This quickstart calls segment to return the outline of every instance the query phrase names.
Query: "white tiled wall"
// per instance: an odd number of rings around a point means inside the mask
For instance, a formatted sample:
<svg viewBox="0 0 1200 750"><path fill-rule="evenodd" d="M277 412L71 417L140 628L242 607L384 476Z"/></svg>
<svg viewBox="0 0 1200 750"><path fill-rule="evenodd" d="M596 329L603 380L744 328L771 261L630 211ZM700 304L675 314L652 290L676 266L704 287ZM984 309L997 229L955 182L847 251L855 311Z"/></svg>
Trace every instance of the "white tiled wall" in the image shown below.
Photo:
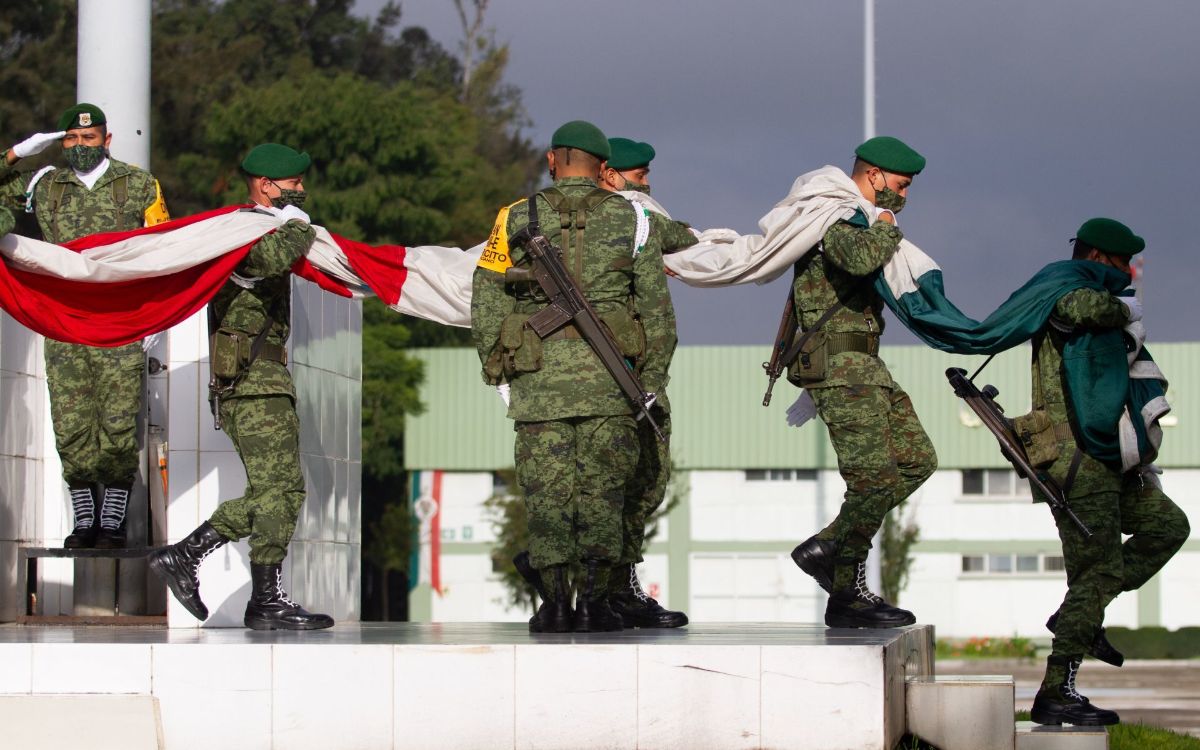
<svg viewBox="0 0 1200 750"><path fill-rule="evenodd" d="M293 279L290 367L295 382L301 430L301 457L308 493L284 567L285 586L292 597L312 610L329 613L337 620L356 620L359 612L360 492L361 303L324 292L307 281ZM226 434L215 430L207 398L208 366L206 311L202 311L170 331L169 472L168 540L178 541L207 519L222 501L239 497L245 486L244 470ZM204 599L212 614L206 624L211 627L240 627L249 588L248 548L244 542L227 546L206 560L200 574ZM198 624L173 598L168 604L170 625L187 628Z"/></svg>
<svg viewBox="0 0 1200 750"><path fill-rule="evenodd" d="M21 610L23 595L18 590L18 548L21 543L41 542L48 520L57 521L62 512L47 514L41 501L47 469L43 460L45 444L43 426L48 420L41 338L4 313L0 313L0 413L3 417L3 427L0 431L0 622L13 620Z"/></svg>

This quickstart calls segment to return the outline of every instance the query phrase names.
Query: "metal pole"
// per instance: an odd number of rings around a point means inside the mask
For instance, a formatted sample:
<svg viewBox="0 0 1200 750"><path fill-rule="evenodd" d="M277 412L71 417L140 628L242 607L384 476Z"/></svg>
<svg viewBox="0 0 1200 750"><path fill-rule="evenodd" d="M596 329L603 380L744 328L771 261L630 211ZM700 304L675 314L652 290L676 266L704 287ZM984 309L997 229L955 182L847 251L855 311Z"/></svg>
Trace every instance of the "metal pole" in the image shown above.
<svg viewBox="0 0 1200 750"><path fill-rule="evenodd" d="M78 0L77 100L96 104L105 112L109 132L113 134L111 153L115 158L149 169L150 148L151 0Z"/></svg>
<svg viewBox="0 0 1200 750"><path fill-rule="evenodd" d="M875 106L875 29L874 0L864 0L864 140L872 138L876 135L875 128L876 121ZM882 532L875 535L872 541L872 547L867 559L867 581L870 588L876 592L880 591L882 579L880 547Z"/></svg>

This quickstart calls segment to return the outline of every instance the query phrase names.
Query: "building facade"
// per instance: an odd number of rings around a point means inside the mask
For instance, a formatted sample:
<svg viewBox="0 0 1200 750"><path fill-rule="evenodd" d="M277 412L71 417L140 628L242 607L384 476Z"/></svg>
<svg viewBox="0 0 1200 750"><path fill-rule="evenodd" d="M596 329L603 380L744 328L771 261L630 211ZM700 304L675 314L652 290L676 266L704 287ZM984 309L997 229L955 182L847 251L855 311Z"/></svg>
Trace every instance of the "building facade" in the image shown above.
<svg viewBox="0 0 1200 750"><path fill-rule="evenodd" d="M844 489L823 425L817 420L797 429L786 426L784 411L798 391L780 383L771 408L762 408L764 347L682 347L676 354L669 386L673 411L674 507L652 540L640 575L647 590L670 606L686 610L693 621L822 621L826 595L790 561L791 547L828 523L839 507ZM983 358L950 355L917 346L884 347L882 356L912 400L938 451L939 470L898 512L902 524L916 524L920 536L911 550L911 575L898 601L946 636L1047 636L1043 623L1066 592L1061 550L1048 508L1032 503L1029 488L1002 458L992 436L954 395L943 373L949 367L978 368ZM406 430L406 465L413 474L412 497L422 532L416 585L409 597L414 621L524 620L530 613L508 605L508 593L493 570L494 520L483 503L509 490L505 479L512 467L513 428L496 393L481 382L477 356L468 349L429 349L415 353L426 363L425 413L410 419ZM1123 595L1109 607L1109 625L1178 627L1200 623L1200 603L1192 594L1200 580L1200 539L1195 532L1180 554L1141 591ZM1174 408L1166 420L1161 465L1165 489L1192 518L1200 517L1200 410L1190 392L1178 386L1167 394ZM995 358L979 378L1000 388L999 400L1013 416L1029 411L1029 349L1019 348ZM1178 384L1200 364L1200 344L1154 345L1155 359Z"/></svg>

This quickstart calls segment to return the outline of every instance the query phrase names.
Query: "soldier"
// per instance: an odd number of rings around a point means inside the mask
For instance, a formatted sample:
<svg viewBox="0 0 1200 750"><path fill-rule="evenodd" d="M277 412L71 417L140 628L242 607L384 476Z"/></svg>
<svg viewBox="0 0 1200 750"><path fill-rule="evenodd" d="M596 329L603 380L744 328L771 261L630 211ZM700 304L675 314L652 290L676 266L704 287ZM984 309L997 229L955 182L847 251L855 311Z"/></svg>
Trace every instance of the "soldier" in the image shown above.
<svg viewBox="0 0 1200 750"><path fill-rule="evenodd" d="M672 468L669 442L658 440L649 423L639 423L639 458L633 481L627 486L622 516L623 524L622 554L610 579L609 602L627 627L652 628L672 628L687 625L688 619L684 612L668 610L643 590L637 576L636 564L641 562L646 520L660 507L665 498ZM615 192L632 191L649 195L648 175L656 151L650 144L625 138L609 138L611 155L601 176L600 187ZM696 238L685 223L672 220L660 213L643 208L635 203L649 222L649 243L657 244L657 251L665 255L696 243ZM663 387L653 407L653 415L662 432L669 438L671 428L669 403Z"/></svg>
<svg viewBox="0 0 1200 750"><path fill-rule="evenodd" d="M1108 642L1102 626L1105 608L1120 592L1137 590L1158 572L1188 538L1190 529L1186 514L1164 494L1152 464L1124 473L1079 449L1073 428L1085 416L1077 413L1071 402L1097 404L1108 379L1095 376L1071 381L1089 392L1066 395L1063 349L1074 341L1106 330L1119 329L1141 318L1141 305L1135 298L1115 296L1104 289L1076 288L1059 296L1050 319L1033 340L1032 385L1034 414L1042 411L1049 426L1039 434L1049 437L1053 451L1047 473L1063 488L1073 510L1094 535L1088 540L1062 513L1054 513L1065 559L1068 591L1060 608L1046 625L1055 633L1045 675L1032 707L1031 719L1041 724L1109 725L1119 722L1117 713L1094 706L1076 690L1075 679L1085 652L1119 667L1124 658ZM1100 263L1123 275L1116 287L1128 286L1131 257L1144 249L1145 242L1122 223L1099 217L1083 223L1074 239L1073 260L1080 263ZM1119 414L1112 414L1104 427L1116 434Z"/></svg>
<svg viewBox="0 0 1200 750"><path fill-rule="evenodd" d="M515 464L529 513L530 557L544 601L530 622L531 632L620 630L623 623L606 602L609 569L622 558L621 508L638 460L638 433L631 404L575 325L566 325L542 340L524 322L548 302L538 285L527 277L528 259L522 247L509 247L508 238L531 223L527 199L501 211L473 278L472 329L487 383L512 385L508 415L516 422ZM638 246L636 212L625 199L596 187L604 162L611 156L608 141L594 124L574 120L555 131L546 160L555 185L534 195L540 226L546 236L560 243L564 263L625 354L634 363L648 392L662 390L676 340L674 318L660 253L654 245ZM571 565L580 565L583 579L575 581L578 597L572 612L567 575Z"/></svg>
<svg viewBox="0 0 1200 750"><path fill-rule="evenodd" d="M15 219L10 210L0 205L0 237L12 232L15 226Z"/></svg>
<svg viewBox="0 0 1200 750"><path fill-rule="evenodd" d="M299 427L293 383L286 365L286 341L290 331L291 267L311 246L316 236L307 214L301 210L306 198L302 176L311 164L309 156L282 145L270 143L254 147L241 164L254 209L275 214L286 223L256 242L232 276L210 303L210 394L220 426L228 434L243 463L247 478L245 495L222 503L210 518L180 542L157 550L150 555L150 568L167 583L175 597L199 620L209 615L199 593L198 569L203 559L227 542L249 536L252 590L244 615L245 626L258 630L311 630L331 627L335 622L328 615L310 613L289 598L282 588L282 566L306 492L299 457Z"/></svg>
<svg viewBox="0 0 1200 750"><path fill-rule="evenodd" d="M914 624L913 613L890 605L867 588L865 564L871 541L889 511L904 501L936 468L936 454L914 411L908 395L893 380L878 352L884 302L870 283L874 276L894 255L902 237L893 217L904 205L908 188L927 160L905 144L893 137L876 137L859 145L851 178L865 199L876 206L878 217L867 217L861 210L828 228L820 245L797 263L792 296L800 328L816 330L793 366L796 378L811 395L817 414L825 422L847 487L841 510L830 525L795 548L792 559L830 594L824 620L829 627L891 627Z"/></svg>
<svg viewBox="0 0 1200 750"><path fill-rule="evenodd" d="M107 349L47 340L44 348L54 434L74 512L74 528L64 541L65 548L119 548L125 546L125 514L139 459L136 423L144 389L144 353L140 342ZM94 233L129 230L166 221L169 217L158 182L149 172L110 157L107 152L112 140L102 109L82 102L68 109L58 120L58 132L36 134L8 149L0 169L0 201L12 208L34 213L46 242L62 243ZM16 171L18 160L40 153L58 141L69 166L55 169L48 167L33 174Z"/></svg>

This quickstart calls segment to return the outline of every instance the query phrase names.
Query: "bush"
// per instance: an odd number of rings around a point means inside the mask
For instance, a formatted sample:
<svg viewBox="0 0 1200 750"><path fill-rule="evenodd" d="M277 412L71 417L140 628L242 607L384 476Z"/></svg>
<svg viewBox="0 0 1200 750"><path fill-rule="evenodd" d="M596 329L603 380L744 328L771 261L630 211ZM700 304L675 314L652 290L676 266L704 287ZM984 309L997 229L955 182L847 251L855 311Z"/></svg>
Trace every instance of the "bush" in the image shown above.
<svg viewBox="0 0 1200 750"><path fill-rule="evenodd" d="M1147 627L1135 629L1114 626L1107 629L1107 635L1111 643L1129 659L1188 659L1200 657L1200 627L1185 627L1175 631L1170 631L1163 627Z"/></svg>

